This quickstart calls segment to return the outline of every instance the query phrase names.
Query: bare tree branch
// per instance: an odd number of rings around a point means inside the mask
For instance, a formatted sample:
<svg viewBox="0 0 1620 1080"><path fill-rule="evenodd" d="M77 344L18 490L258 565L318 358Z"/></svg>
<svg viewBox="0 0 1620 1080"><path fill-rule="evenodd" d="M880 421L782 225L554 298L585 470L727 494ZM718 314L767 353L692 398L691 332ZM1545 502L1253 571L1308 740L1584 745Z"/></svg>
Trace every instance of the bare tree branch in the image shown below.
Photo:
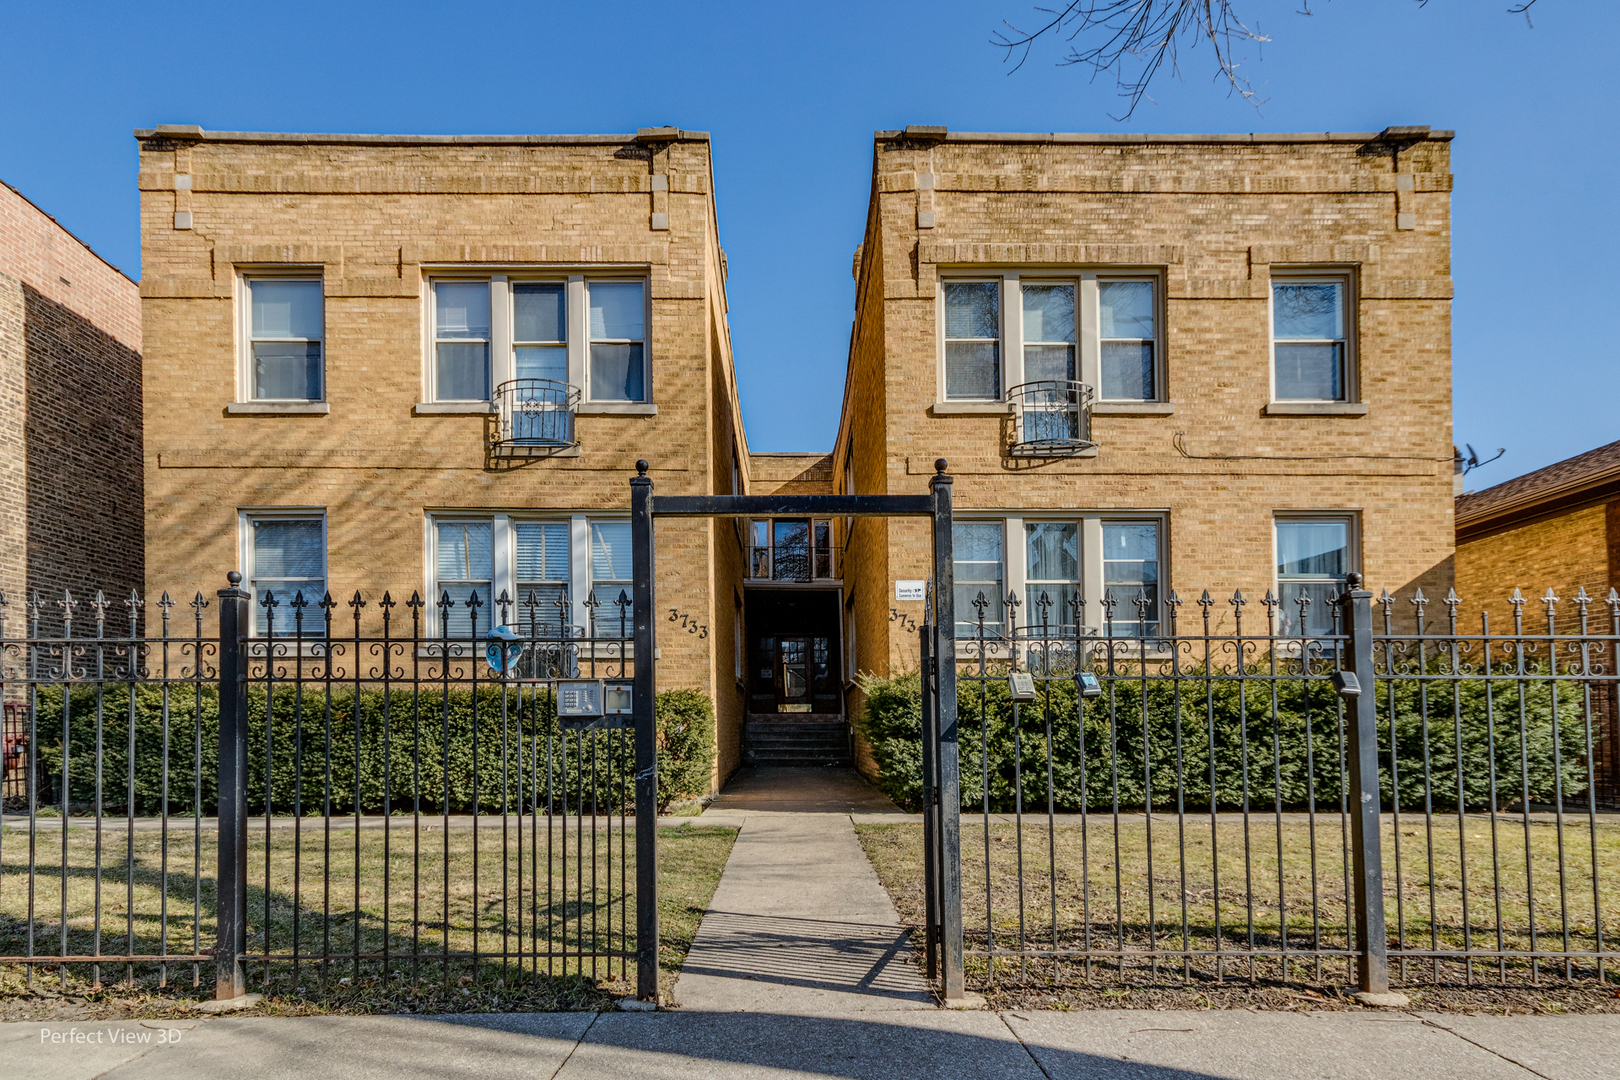
<svg viewBox="0 0 1620 1080"><path fill-rule="evenodd" d="M1058 65L1086 65L1092 69L1092 77L1110 71L1129 106L1116 120L1124 120L1134 113L1155 76L1167 65L1176 78L1182 78L1179 50L1208 42L1215 56L1215 80L1258 108L1264 102L1239 70L1246 58L1237 54L1245 44L1263 45L1272 39L1242 21L1233 10L1237 0L1071 0L1062 8L1035 8L1042 22L1028 31L1005 21L990 43L1004 51L1004 62L1011 62L1010 74L1022 67L1040 40L1061 37L1069 46ZM1523 14L1531 27L1529 11L1539 0L1514 0L1508 13ZM1312 16L1310 0L1302 0L1298 15ZM1426 6L1429 0L1417 0L1418 6Z"/></svg>

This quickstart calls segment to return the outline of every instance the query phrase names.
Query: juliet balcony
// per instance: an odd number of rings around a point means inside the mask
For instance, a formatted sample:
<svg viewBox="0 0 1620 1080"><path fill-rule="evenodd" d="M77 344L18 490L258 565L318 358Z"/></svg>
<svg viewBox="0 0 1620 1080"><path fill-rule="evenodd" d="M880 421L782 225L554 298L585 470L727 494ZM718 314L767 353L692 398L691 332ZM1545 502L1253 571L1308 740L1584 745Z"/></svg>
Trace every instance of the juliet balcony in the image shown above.
<svg viewBox="0 0 1620 1080"><path fill-rule="evenodd" d="M1007 402L1013 406L1013 432L1008 454L1016 457L1047 458L1078 456L1094 451L1097 445L1090 438L1091 407L1094 395L1091 386L1079 382L1060 380L1038 380L1017 385L1007 391Z"/></svg>
<svg viewBox="0 0 1620 1080"><path fill-rule="evenodd" d="M575 420L581 396L579 389L555 380L525 378L503 382L496 387L495 398L497 425L492 447L494 453L505 456L548 456L578 445Z"/></svg>

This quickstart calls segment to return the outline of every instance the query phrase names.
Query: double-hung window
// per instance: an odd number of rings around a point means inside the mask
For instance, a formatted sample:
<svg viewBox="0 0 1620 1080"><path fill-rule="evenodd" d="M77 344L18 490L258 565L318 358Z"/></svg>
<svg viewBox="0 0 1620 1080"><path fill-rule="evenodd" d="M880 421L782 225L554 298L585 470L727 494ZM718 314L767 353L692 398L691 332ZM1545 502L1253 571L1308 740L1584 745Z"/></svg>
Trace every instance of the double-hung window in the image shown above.
<svg viewBox="0 0 1620 1080"><path fill-rule="evenodd" d="M1081 586L1080 543L1080 523L1073 521L1026 521L1024 526L1026 554L1026 598L1023 619L1027 625L1060 635L1073 635L1077 610L1075 602Z"/></svg>
<svg viewBox="0 0 1620 1080"><path fill-rule="evenodd" d="M1351 370L1347 310L1348 278L1340 277L1274 277L1272 287L1273 396L1279 402L1342 402L1351 401Z"/></svg>
<svg viewBox="0 0 1620 1080"><path fill-rule="evenodd" d="M594 630L596 637L629 637L634 624L634 597L631 525L628 521L592 521L589 526L591 553L591 588L598 605L594 618Z"/></svg>
<svg viewBox="0 0 1620 1080"><path fill-rule="evenodd" d="M590 369L590 400L640 402L646 400L645 315L644 287L642 282L592 281L586 283L589 297Z"/></svg>
<svg viewBox="0 0 1620 1080"><path fill-rule="evenodd" d="M1275 520L1277 593L1279 600L1279 631L1284 635L1324 635L1334 632L1332 604L1344 588L1346 577L1355 567L1355 519L1348 515L1278 515ZM1302 596L1310 601L1305 607L1303 626L1300 621Z"/></svg>
<svg viewBox="0 0 1620 1080"><path fill-rule="evenodd" d="M569 383L567 350L568 332L566 284L558 282L512 282L514 378L546 380L564 384Z"/></svg>
<svg viewBox="0 0 1620 1080"><path fill-rule="evenodd" d="M978 637L979 619L982 610L984 632L987 639L1000 635L1002 628L1006 572L1003 538L1003 522L999 521L958 521L953 524L953 568L956 635L958 639L972 639Z"/></svg>
<svg viewBox="0 0 1620 1080"><path fill-rule="evenodd" d="M522 632L531 636L558 636L565 621L572 623L571 613L567 609L567 595L570 578L570 523L565 521L514 521L512 527L514 544L513 575L515 580L516 622Z"/></svg>
<svg viewBox="0 0 1620 1080"><path fill-rule="evenodd" d="M249 512L243 515L245 576L253 600L255 635L261 637L300 634L307 636L325 634L325 613L319 605L327 590L325 519L320 513ZM301 596L304 604L301 615L292 602ZM275 599L273 608L264 603L267 597Z"/></svg>
<svg viewBox="0 0 1620 1080"><path fill-rule="evenodd" d="M440 280L434 283L434 353L432 378L435 399L439 401L489 401L491 394L491 284L487 281Z"/></svg>
<svg viewBox="0 0 1620 1080"><path fill-rule="evenodd" d="M1153 521L1104 521L1101 526L1103 587L1116 601L1112 622L1113 637L1156 636L1159 629L1159 525Z"/></svg>
<svg viewBox="0 0 1620 1080"><path fill-rule="evenodd" d="M1072 393L1039 384L1085 384L1098 402L1138 402L1163 400L1158 276L1147 274L1125 276L1083 272L1068 277L1023 275L1009 271L989 279L945 279L941 285L943 354L941 401L1001 401L1013 386L1038 384L1023 394L1026 408L1057 400L1073 401ZM1073 413L1052 409L1035 418L1035 423L1062 424ZM1025 432L1025 438L1074 438L1078 432Z"/></svg>
<svg viewBox="0 0 1620 1080"><path fill-rule="evenodd" d="M440 633L449 638L483 637L499 621L500 615L494 610L492 589L493 579L492 526L488 520L451 520L435 522L435 586L431 594L431 602L438 611Z"/></svg>
<svg viewBox="0 0 1620 1080"><path fill-rule="evenodd" d="M250 276L243 279L247 297L248 348L246 380L250 401L320 401L324 395L324 301L322 280L317 277Z"/></svg>

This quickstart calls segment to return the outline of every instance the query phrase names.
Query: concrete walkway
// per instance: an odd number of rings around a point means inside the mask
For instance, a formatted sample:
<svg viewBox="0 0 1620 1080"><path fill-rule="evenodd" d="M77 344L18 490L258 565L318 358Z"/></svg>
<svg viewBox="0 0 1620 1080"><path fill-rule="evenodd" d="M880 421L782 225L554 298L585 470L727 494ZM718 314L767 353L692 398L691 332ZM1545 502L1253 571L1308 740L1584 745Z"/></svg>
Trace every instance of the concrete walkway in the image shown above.
<svg viewBox="0 0 1620 1080"><path fill-rule="evenodd" d="M741 830L673 993L673 1003L685 1012L761 1012L782 1015L851 1015L871 1012L933 1009L933 998L909 954L908 937L856 838L849 814L899 813L888 799L846 769L746 769L697 820L736 826Z"/></svg>
<svg viewBox="0 0 1620 1080"><path fill-rule="evenodd" d="M900 1075L912 1080L1382 1080L1404 1076L1435 1080L1608 1080L1620 1075L1620 1016L1517 1016L1501 1018L1369 1013L1148 1012L963 1012L930 1010L821 1015L697 1012L396 1017L220 1018L201 1021L0 1024L0 1077L34 1080L168 1080L173 1077L246 1080L386 1078L390 1080L672 1080L702 1077L717 1080L887 1080Z"/></svg>

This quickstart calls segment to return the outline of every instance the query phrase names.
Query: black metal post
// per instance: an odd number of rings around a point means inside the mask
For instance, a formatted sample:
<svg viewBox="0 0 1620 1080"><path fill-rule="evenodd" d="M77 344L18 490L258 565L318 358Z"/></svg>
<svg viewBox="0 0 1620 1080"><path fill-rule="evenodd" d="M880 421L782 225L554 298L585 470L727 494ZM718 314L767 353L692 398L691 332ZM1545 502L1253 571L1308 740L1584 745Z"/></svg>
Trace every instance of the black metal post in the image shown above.
<svg viewBox="0 0 1620 1080"><path fill-rule="evenodd" d="M938 791L937 770L938 727L935 711L937 698L934 693L933 639L934 629L925 603L925 620L919 631L924 846L925 850L925 956L927 979L937 978L940 928L939 913Z"/></svg>
<svg viewBox="0 0 1620 1080"><path fill-rule="evenodd" d="M943 458L936 460L936 474L929 483L933 506L934 595L934 622L937 629L936 672L936 708L938 728L938 761L940 890L939 897L943 999L950 1003L965 999L960 841L960 785L958 743L955 639L952 478L946 474L947 462Z"/></svg>
<svg viewBox="0 0 1620 1080"><path fill-rule="evenodd" d="M634 711L636 788L637 998L655 1003L659 997L659 928L657 888L657 787L655 696L656 639L654 613L654 530L652 500L653 483L647 475L648 462L637 460L637 476L631 480L634 642L633 707Z"/></svg>
<svg viewBox="0 0 1620 1080"><path fill-rule="evenodd" d="M219 590L219 662L218 855L217 902L219 938L216 953L216 1000L232 1000L247 993L242 961L246 946L247 820L246 798L248 713L247 690L247 642L251 613L249 592L241 588L242 574L232 570L228 575L229 587Z"/></svg>
<svg viewBox="0 0 1620 1080"><path fill-rule="evenodd" d="M1381 994L1390 992L1383 885L1375 680L1372 637L1371 592L1363 589L1360 574L1349 574L1340 602L1347 643L1342 667L1355 675L1354 693L1346 686L1349 793L1354 803L1351 816L1354 896L1359 992Z"/></svg>

